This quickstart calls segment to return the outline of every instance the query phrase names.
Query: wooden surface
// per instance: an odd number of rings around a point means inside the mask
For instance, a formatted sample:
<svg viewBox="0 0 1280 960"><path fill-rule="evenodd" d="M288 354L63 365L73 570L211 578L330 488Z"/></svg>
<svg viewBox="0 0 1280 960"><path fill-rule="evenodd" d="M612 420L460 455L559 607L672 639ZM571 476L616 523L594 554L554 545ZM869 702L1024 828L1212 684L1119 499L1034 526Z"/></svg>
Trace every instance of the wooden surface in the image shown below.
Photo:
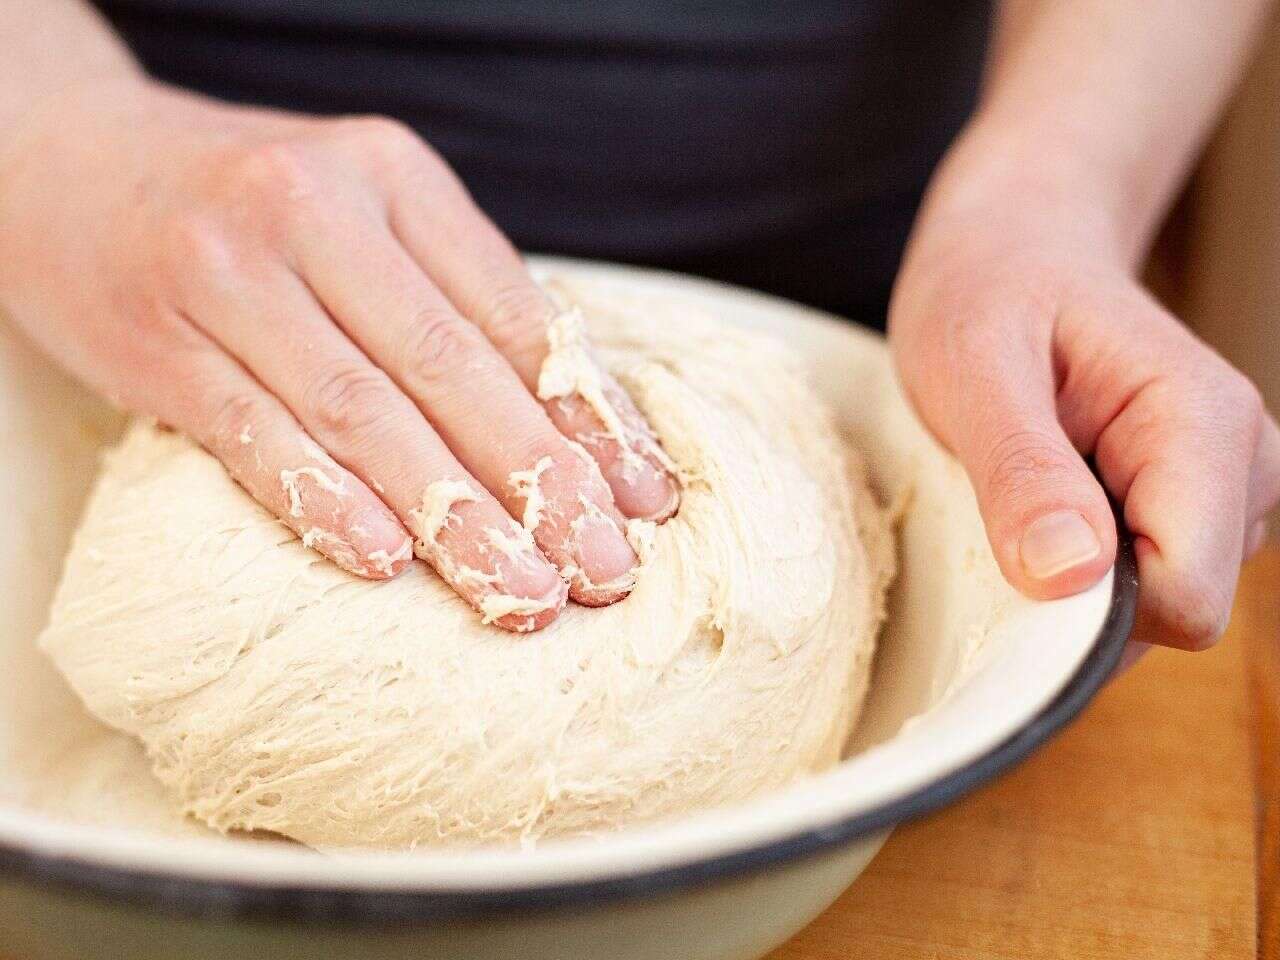
<svg viewBox="0 0 1280 960"><path fill-rule="evenodd" d="M1230 631L1216 649L1198 655L1155 649L1127 673L1113 681L1075 724L1015 771L942 813L898 830L858 882L810 927L771 956L769 960L1067 960L1182 960L1188 958L1280 960L1280 607L1280 546L1267 547L1245 570Z"/></svg>

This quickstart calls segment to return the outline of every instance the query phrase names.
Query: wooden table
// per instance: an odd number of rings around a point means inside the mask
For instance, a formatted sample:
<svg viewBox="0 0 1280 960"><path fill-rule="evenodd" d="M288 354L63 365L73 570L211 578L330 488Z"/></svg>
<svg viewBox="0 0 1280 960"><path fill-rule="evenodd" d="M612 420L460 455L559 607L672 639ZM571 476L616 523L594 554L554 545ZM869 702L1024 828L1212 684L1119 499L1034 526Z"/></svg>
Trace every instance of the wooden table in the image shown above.
<svg viewBox="0 0 1280 960"><path fill-rule="evenodd" d="M1280 960L1280 546L1271 546L1246 566L1229 634L1214 650L1197 655L1155 649L1126 674L1113 681L1075 724L1015 771L942 813L899 829L859 881L811 926L771 956L770 960L1146 960L1197 958Z"/></svg>

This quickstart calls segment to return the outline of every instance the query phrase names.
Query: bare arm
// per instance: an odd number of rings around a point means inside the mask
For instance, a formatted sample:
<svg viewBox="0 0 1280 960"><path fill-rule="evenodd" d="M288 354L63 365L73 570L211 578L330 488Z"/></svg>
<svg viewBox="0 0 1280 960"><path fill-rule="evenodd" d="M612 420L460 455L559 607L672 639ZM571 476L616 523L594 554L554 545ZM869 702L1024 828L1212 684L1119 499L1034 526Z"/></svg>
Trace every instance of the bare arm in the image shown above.
<svg viewBox="0 0 1280 960"><path fill-rule="evenodd" d="M1151 237L1240 75L1268 6L1261 0L1006 0L1001 6L986 86L977 112L936 174L915 226L890 309L890 331L904 384L927 423L964 463L973 481L994 553L1011 583L1035 597L1058 597L1094 584L1114 560L1117 536L1106 495L1121 502L1138 554L1144 617L1162 643L1195 648L1211 643L1225 626L1241 559L1258 546L1266 513L1280 498L1280 432L1250 383L1192 335L1142 288L1135 276ZM1083 457L1093 456L1101 482L1088 470Z"/></svg>
<svg viewBox="0 0 1280 960"><path fill-rule="evenodd" d="M994 177L1001 158L1038 171L1039 182L1096 204L1123 248L1138 260L1245 68L1272 0L1003 0L999 7L982 104L970 134L992 139L992 151L974 169L990 167Z"/></svg>
<svg viewBox="0 0 1280 960"><path fill-rule="evenodd" d="M141 70L128 50L97 12L81 0L0 0L0 117L0 141L37 102L78 83L126 77L140 77Z"/></svg>

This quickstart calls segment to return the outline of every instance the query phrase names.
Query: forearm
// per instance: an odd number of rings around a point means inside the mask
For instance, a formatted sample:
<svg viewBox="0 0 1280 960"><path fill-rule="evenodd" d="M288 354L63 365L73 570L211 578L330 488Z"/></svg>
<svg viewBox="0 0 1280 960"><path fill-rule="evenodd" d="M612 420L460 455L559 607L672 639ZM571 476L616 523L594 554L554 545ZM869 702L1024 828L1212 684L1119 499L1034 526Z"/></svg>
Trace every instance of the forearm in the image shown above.
<svg viewBox="0 0 1280 960"><path fill-rule="evenodd" d="M104 20L83 0L0 0L0 147L25 115L39 102L77 84L141 75L141 70L128 50Z"/></svg>
<svg viewBox="0 0 1280 960"><path fill-rule="evenodd" d="M1117 254L1135 266L1242 73L1270 2L1261 0L1005 0L1000 6L984 92L975 117L946 164L933 193L945 195L946 205L990 204L992 197L1039 198L1055 217L1069 210L1079 230L1115 245Z"/></svg>

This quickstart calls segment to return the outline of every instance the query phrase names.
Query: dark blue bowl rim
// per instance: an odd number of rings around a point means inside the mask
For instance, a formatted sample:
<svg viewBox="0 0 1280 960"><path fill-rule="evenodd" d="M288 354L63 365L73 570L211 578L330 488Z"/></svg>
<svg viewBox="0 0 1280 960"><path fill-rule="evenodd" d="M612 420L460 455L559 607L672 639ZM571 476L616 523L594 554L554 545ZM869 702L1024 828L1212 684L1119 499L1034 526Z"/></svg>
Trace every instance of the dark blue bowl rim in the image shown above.
<svg viewBox="0 0 1280 960"><path fill-rule="evenodd" d="M1089 653L1059 694L1015 734L966 765L902 797L819 828L805 830L749 848L685 864L614 877L506 890L362 890L269 886L118 868L67 856L50 856L0 842L0 883L27 882L58 892L144 907L172 915L227 920L266 920L340 924L437 923L605 904L620 900L649 898L739 877L824 852L939 810L1015 766L1077 716L1101 688L1120 660L1136 614L1138 585L1132 540L1119 517L1120 541L1108 613Z"/></svg>

